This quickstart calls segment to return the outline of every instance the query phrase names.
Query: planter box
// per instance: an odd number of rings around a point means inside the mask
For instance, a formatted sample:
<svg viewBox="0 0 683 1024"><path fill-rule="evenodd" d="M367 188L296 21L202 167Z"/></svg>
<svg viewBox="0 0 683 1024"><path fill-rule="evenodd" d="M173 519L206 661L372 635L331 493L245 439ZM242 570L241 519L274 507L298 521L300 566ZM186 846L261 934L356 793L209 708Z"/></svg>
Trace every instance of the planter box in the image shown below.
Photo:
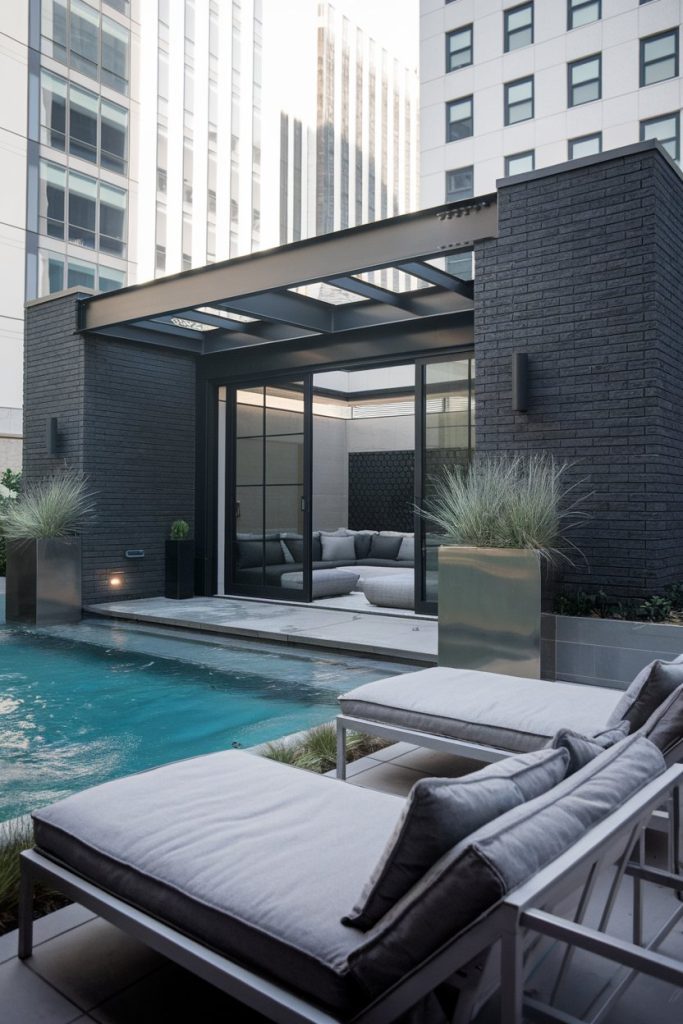
<svg viewBox="0 0 683 1024"><path fill-rule="evenodd" d="M12 623L47 625L79 622L81 617L81 539L77 537L7 540L6 621Z"/></svg>
<svg viewBox="0 0 683 1024"><path fill-rule="evenodd" d="M548 651L548 675L553 678L621 689L625 689L642 668L655 659L670 660L683 653L683 626L665 623L651 623L606 619L551 615L544 615L542 625L543 649ZM554 664L550 663L550 648L554 649Z"/></svg>
<svg viewBox="0 0 683 1024"><path fill-rule="evenodd" d="M187 599L194 597L194 565L195 545L193 540L189 539L182 540L165 540L165 597L173 599Z"/></svg>
<svg viewBox="0 0 683 1024"><path fill-rule="evenodd" d="M541 586L541 569L539 556L532 550L495 549L457 546L443 546L439 550L439 664L452 667L474 669L533 678L540 678Z"/></svg>

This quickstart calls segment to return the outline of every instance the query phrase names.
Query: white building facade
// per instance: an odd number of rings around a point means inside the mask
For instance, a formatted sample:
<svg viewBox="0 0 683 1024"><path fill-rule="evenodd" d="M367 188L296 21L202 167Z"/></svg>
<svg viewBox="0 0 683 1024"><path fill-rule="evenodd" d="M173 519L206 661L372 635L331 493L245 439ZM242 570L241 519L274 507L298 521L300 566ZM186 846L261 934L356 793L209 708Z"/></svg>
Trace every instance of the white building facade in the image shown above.
<svg viewBox="0 0 683 1024"><path fill-rule="evenodd" d="M497 179L656 137L676 161L681 160L681 116L683 97L680 57L683 0L421 0L421 203L422 207L494 191Z"/></svg>

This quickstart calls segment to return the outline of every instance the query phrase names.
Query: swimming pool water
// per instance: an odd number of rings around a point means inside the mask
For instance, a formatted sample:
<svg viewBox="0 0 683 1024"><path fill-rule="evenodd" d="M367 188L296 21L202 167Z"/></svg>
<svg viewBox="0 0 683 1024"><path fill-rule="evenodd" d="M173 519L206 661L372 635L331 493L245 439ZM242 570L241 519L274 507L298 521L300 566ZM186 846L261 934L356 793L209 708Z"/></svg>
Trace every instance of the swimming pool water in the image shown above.
<svg viewBox="0 0 683 1024"><path fill-rule="evenodd" d="M247 747L331 720L336 712L336 694L360 684L407 669L401 666L339 655L238 640L218 643L194 643L157 632L129 629L125 625L87 626L33 631L0 626L0 821L16 816L88 786L168 762L239 745Z"/></svg>

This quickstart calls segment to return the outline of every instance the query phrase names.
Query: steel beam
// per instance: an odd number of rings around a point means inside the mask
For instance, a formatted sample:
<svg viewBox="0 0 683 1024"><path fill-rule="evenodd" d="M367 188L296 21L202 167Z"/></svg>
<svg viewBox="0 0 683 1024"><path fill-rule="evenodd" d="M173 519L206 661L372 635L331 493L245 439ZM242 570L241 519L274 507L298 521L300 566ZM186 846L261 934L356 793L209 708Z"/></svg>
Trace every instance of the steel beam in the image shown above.
<svg viewBox="0 0 683 1024"><path fill-rule="evenodd" d="M391 291L382 287L363 281L351 276L345 276L328 279L327 283L339 288L359 295L365 298L384 303L388 305L401 306L401 296L397 293Z"/></svg>
<svg viewBox="0 0 683 1024"><path fill-rule="evenodd" d="M261 319L303 328L318 333L324 333L333 330L332 308L313 299L289 292L274 291L261 293L247 298L228 302L213 303L228 312L232 311Z"/></svg>
<svg viewBox="0 0 683 1024"><path fill-rule="evenodd" d="M401 264L396 268L429 283L458 293L469 298L473 298L473 282L463 280L440 269L419 261L411 261Z"/></svg>
<svg viewBox="0 0 683 1024"><path fill-rule="evenodd" d="M477 241L496 237L498 233L496 195L488 196L418 212L294 243L288 245L107 293L83 301L83 329L93 332L108 326L186 311L198 307L232 303L233 299L323 280L441 256L470 247Z"/></svg>

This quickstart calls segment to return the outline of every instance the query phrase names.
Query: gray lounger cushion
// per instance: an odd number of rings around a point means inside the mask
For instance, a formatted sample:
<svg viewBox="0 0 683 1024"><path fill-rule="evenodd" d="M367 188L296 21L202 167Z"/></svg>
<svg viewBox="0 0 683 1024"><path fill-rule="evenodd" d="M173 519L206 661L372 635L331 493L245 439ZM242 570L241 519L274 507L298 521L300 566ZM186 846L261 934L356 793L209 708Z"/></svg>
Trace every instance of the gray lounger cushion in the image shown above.
<svg viewBox="0 0 683 1024"><path fill-rule="evenodd" d="M653 713L669 696L679 686L683 684L683 655L682 657L671 662L655 660L644 668L636 677L622 696L607 724L613 726L624 720L629 720L632 732L643 726Z"/></svg>
<svg viewBox="0 0 683 1024"><path fill-rule="evenodd" d="M569 759L568 775L572 774L586 765L604 750L623 739L628 735L630 727L629 723L625 721L618 726L595 734L591 736L585 736L568 729L560 729L548 746L554 749L564 748L568 753Z"/></svg>
<svg viewBox="0 0 683 1024"><path fill-rule="evenodd" d="M403 808L403 799L348 785L244 752L229 751L184 761L89 789L35 813L34 818L37 847L107 890L222 953L263 970L327 1006L346 1009L357 993L347 967L348 954L366 940L363 934L340 923L376 863Z"/></svg>
<svg viewBox="0 0 683 1024"><path fill-rule="evenodd" d="M543 681L469 670L436 667L372 682L344 694L339 699L344 714L517 752L539 749L561 728L565 727L589 735L604 726L620 697L619 691L571 683Z"/></svg>
<svg viewBox="0 0 683 1024"><path fill-rule="evenodd" d="M371 992L380 992L500 900L503 895L535 874L666 768L660 751L644 737L632 736L609 748L584 768L534 800L524 803L484 826L440 859L366 936L365 944L352 952L349 959L352 970Z"/></svg>
<svg viewBox="0 0 683 1024"><path fill-rule="evenodd" d="M670 695L653 713L640 731L645 735L661 750L665 757L674 750L683 740L683 684L673 691Z"/></svg>
<svg viewBox="0 0 683 1024"><path fill-rule="evenodd" d="M343 918L342 922L365 931L378 921L450 848L495 817L557 785L565 777L570 757L564 748L555 750L542 750L509 757L463 777L454 779L428 778L419 780L412 788L397 826L352 912Z"/></svg>

